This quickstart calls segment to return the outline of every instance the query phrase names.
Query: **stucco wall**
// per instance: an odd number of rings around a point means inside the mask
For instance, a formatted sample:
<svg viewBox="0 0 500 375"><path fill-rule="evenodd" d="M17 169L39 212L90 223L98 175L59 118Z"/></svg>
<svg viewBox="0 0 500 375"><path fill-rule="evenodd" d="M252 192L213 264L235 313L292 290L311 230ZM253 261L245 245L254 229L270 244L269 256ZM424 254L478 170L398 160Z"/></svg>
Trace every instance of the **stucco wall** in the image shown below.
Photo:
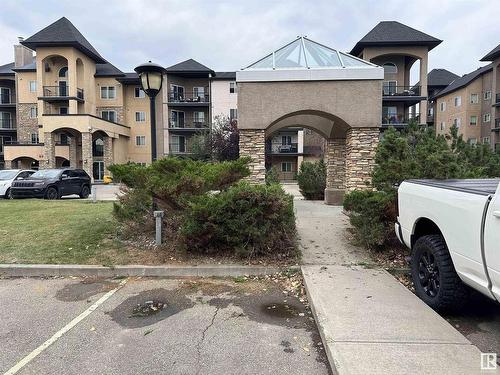
<svg viewBox="0 0 500 375"><path fill-rule="evenodd" d="M380 127L380 117L382 101L382 80L367 80L365 81L331 81L297 82L238 82L238 106L239 114L238 125L240 129L265 129L273 122L284 116L294 112L308 110L325 112L335 115L352 127Z"/></svg>
<svg viewBox="0 0 500 375"><path fill-rule="evenodd" d="M215 116L221 116L230 117L230 109L237 109L237 99L238 95L236 91L235 93L230 93L230 82L236 82L232 80L214 80L211 84L211 89L212 95L211 99L212 111L212 121L215 121Z"/></svg>

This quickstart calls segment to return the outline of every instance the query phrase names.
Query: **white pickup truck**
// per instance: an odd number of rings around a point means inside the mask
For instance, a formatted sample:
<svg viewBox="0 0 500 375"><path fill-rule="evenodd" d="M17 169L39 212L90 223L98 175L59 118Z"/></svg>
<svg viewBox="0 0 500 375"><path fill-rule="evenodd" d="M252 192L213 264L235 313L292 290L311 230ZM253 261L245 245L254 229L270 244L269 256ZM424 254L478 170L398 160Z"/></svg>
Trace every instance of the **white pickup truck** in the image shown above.
<svg viewBox="0 0 500 375"><path fill-rule="evenodd" d="M500 301L500 179L476 179L474 180L407 180L400 185L398 191L398 218L394 228L400 241L412 250L411 273L417 295L435 310L446 310L456 308L465 301L469 291L466 285L494 300Z"/></svg>

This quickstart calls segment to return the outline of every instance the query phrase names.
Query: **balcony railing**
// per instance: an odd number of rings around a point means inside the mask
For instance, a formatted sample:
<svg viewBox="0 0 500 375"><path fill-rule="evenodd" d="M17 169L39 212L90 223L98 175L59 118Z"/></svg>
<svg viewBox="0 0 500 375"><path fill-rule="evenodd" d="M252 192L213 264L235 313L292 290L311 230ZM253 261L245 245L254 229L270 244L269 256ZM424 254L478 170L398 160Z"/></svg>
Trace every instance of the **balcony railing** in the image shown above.
<svg viewBox="0 0 500 375"><path fill-rule="evenodd" d="M191 121L189 122L185 121L183 122L169 120L169 128L172 129L204 129L208 128L208 123L205 121Z"/></svg>
<svg viewBox="0 0 500 375"><path fill-rule="evenodd" d="M168 96L169 100L167 100L171 103L209 103L209 94L207 93L200 94L196 95L193 93L189 93L181 94L169 92Z"/></svg>
<svg viewBox="0 0 500 375"><path fill-rule="evenodd" d="M383 96L420 96L420 86L396 86L384 85L382 90Z"/></svg>
<svg viewBox="0 0 500 375"><path fill-rule="evenodd" d="M420 115L421 114L418 113L414 114L410 114L412 115L404 114L395 114L384 116L382 118L382 124L385 125L402 125L407 124L411 121L414 120L418 122L420 121Z"/></svg>
<svg viewBox="0 0 500 375"><path fill-rule="evenodd" d="M16 130L16 124L15 119L2 118L1 120L0 118L0 129L3 130Z"/></svg>
<svg viewBox="0 0 500 375"><path fill-rule="evenodd" d="M43 89L43 96L48 97L69 97L70 95L70 87L68 86L44 86ZM77 88L77 94L76 98L84 100L84 90L80 88Z"/></svg>
<svg viewBox="0 0 500 375"><path fill-rule="evenodd" d="M273 154L283 154L294 153L298 153L298 143L284 144L273 143L273 144L268 145L267 151Z"/></svg>
<svg viewBox="0 0 500 375"><path fill-rule="evenodd" d="M15 98L16 97L12 94L0 94L0 104L14 104L16 103Z"/></svg>

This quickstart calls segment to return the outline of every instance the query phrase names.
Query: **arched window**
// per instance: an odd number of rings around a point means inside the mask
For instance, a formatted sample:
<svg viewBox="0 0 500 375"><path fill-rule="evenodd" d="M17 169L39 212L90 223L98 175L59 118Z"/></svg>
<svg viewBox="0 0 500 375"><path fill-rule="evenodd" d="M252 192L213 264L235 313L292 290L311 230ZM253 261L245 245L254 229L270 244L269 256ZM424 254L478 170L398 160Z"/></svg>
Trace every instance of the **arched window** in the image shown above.
<svg viewBox="0 0 500 375"><path fill-rule="evenodd" d="M398 72L397 66L393 63L392 62L388 62L383 64L384 72L384 73L389 74L394 74Z"/></svg>
<svg viewBox="0 0 500 375"><path fill-rule="evenodd" d="M64 67L59 70L59 75L58 73L59 78L67 78L68 67Z"/></svg>
<svg viewBox="0 0 500 375"><path fill-rule="evenodd" d="M93 156L96 157L100 157L104 156L104 140L101 138L96 138L93 142L93 148L92 146L93 152Z"/></svg>

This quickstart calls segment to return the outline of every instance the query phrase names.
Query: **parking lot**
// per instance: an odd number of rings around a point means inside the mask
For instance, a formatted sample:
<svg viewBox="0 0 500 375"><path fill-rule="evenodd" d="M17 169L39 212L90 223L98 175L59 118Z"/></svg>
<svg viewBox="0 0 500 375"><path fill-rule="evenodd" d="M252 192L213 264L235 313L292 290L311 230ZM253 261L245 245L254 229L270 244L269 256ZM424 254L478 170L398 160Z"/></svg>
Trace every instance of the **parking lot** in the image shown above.
<svg viewBox="0 0 500 375"><path fill-rule="evenodd" d="M237 282L233 280L191 279L178 280L166 279L126 279L118 280L60 278L56 279L0 279L0 372L29 374L52 373L78 374L87 373L126 374L150 373L187 374L327 374L329 370L320 339L307 305L297 297L284 292L278 283L266 280Z"/></svg>

